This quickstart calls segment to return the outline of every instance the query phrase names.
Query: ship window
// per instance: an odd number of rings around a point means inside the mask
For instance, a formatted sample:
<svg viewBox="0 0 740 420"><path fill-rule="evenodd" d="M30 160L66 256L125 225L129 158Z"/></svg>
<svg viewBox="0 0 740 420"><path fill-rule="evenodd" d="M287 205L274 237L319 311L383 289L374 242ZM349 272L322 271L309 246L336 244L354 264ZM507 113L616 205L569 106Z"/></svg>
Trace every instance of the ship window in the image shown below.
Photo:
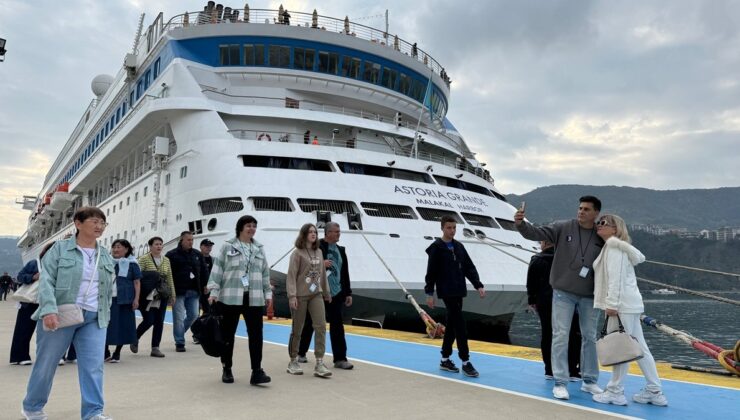
<svg viewBox="0 0 740 420"><path fill-rule="evenodd" d="M382 85L390 89L394 89L398 78L398 72L395 70L387 67L383 67L383 72Z"/></svg>
<svg viewBox="0 0 740 420"><path fill-rule="evenodd" d="M490 192L493 196L502 201L507 202L508 202L505 196L493 190L490 190Z"/></svg>
<svg viewBox="0 0 740 420"><path fill-rule="evenodd" d="M331 52L320 51L319 56L318 71L320 72L332 74L337 74L339 58L339 54Z"/></svg>
<svg viewBox="0 0 740 420"><path fill-rule="evenodd" d="M135 94L133 90L130 93L129 98L129 102L133 107L135 100Z"/></svg>
<svg viewBox="0 0 740 420"><path fill-rule="evenodd" d="M424 220L440 222L441 217L447 215L453 217L457 223L462 223L462 219L460 217L456 212L438 209L432 208L417 207L416 209Z"/></svg>
<svg viewBox="0 0 740 420"><path fill-rule="evenodd" d="M159 76L160 70L161 58L158 58L155 62L153 68L153 78L155 79Z"/></svg>
<svg viewBox="0 0 740 420"><path fill-rule="evenodd" d="M143 192L143 197L146 197L147 196L148 188L149 187L144 187Z"/></svg>
<svg viewBox="0 0 740 420"><path fill-rule="evenodd" d="M366 202L362 202L361 205L367 216L406 219L418 219L411 207L399 205Z"/></svg>
<svg viewBox="0 0 740 420"><path fill-rule="evenodd" d="M360 77L360 69L361 59L347 56L343 56L342 76L344 76L356 79Z"/></svg>
<svg viewBox="0 0 740 420"><path fill-rule="evenodd" d="M341 162L336 162L341 171L348 174L357 174L384 177L433 184L431 177L427 174L403 169L360 164L359 163Z"/></svg>
<svg viewBox="0 0 740 420"><path fill-rule="evenodd" d="M459 189L478 193L487 196L492 196L491 191L484 187L471 183L451 178L440 176L435 175L434 177L440 185L446 186Z"/></svg>
<svg viewBox="0 0 740 420"><path fill-rule="evenodd" d="M516 226L514 221L506 220L507 219L496 218L496 220L503 229L513 231L517 231Z"/></svg>
<svg viewBox="0 0 740 420"><path fill-rule="evenodd" d="M135 192L134 199L135 202L138 201L138 197L139 193L137 192Z"/></svg>
<svg viewBox="0 0 740 420"><path fill-rule="evenodd" d="M256 211L267 211L290 212L295 211L289 198L281 197L249 197L250 200L252 200L254 207Z"/></svg>
<svg viewBox="0 0 740 420"><path fill-rule="evenodd" d="M377 84L379 80L380 70L380 64L365 60L364 65L364 73L363 80L375 84Z"/></svg>
<svg viewBox="0 0 740 420"><path fill-rule="evenodd" d="M119 210L121 210L123 206L123 201L122 199L119 203Z"/></svg>
<svg viewBox="0 0 740 420"><path fill-rule="evenodd" d="M126 201L126 205L129 206L130 204L130 197L127 197Z"/></svg>
<svg viewBox="0 0 740 420"><path fill-rule="evenodd" d="M350 214L355 214L360 213L354 203L350 201L333 200L311 199L299 198L297 201L302 211L308 213L316 211L328 211L337 214L347 213Z"/></svg>
<svg viewBox="0 0 740 420"><path fill-rule="evenodd" d="M274 45L269 45L269 65L272 67L277 67L288 68L290 65L290 47L286 46Z"/></svg>
<svg viewBox="0 0 740 420"><path fill-rule="evenodd" d="M198 202L201 211L204 216L218 213L237 212L242 211L244 207L241 197L224 197L222 198L218 198L205 200Z"/></svg>
<svg viewBox="0 0 740 420"><path fill-rule="evenodd" d="M260 167L273 168L288 169L307 170L327 172L333 172L332 164L329 161L313 159L267 156L243 155L242 158L244 166L249 167Z"/></svg>
<svg viewBox="0 0 740 420"><path fill-rule="evenodd" d="M468 213L461 213L461 214L468 224L475 226L495 228L499 228L498 224L491 217L483 215L472 214Z"/></svg>
<svg viewBox="0 0 740 420"><path fill-rule="evenodd" d="M143 78L144 80L144 90L147 90L149 87L151 83L151 70L147 70Z"/></svg>
<svg viewBox="0 0 740 420"><path fill-rule="evenodd" d="M402 73L400 75L399 90L402 94L407 95L408 95L408 91L410 86L410 80L409 78L406 74Z"/></svg>
<svg viewBox="0 0 740 420"><path fill-rule="evenodd" d="M184 178L187 177L187 166L184 166L180 168L180 178Z"/></svg>
<svg viewBox="0 0 740 420"><path fill-rule="evenodd" d="M425 84L419 80L415 79L412 79L412 86L411 91L409 96L416 100L420 102L423 101L425 94Z"/></svg>
<svg viewBox="0 0 740 420"><path fill-rule="evenodd" d="M250 66L257 65L261 66L264 65L264 44L245 44L244 47L245 61L245 65Z"/></svg>
<svg viewBox="0 0 740 420"><path fill-rule="evenodd" d="M228 45L219 45L220 61L220 65L225 66L236 66L240 65L240 46L237 44L232 44Z"/></svg>
<svg viewBox="0 0 740 420"><path fill-rule="evenodd" d="M165 185L169 185L170 181L170 174L168 174L170 173L166 174L165 179Z"/></svg>
<svg viewBox="0 0 740 420"><path fill-rule="evenodd" d="M295 47L293 56L294 60L294 69L313 71L314 65L314 60L315 50L311 49L307 49Z"/></svg>
<svg viewBox="0 0 740 420"><path fill-rule="evenodd" d="M138 99L142 96L143 92L143 80L139 80L137 83L136 90L136 98Z"/></svg>

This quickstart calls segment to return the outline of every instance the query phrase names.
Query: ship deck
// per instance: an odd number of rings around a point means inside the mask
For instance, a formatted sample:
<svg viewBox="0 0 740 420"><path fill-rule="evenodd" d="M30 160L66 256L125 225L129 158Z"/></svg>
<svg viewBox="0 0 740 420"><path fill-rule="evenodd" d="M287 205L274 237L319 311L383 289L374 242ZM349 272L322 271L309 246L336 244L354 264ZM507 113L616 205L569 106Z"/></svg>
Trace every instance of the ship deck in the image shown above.
<svg viewBox="0 0 740 420"><path fill-rule="evenodd" d="M289 320L266 322L263 367L274 380L267 386L255 387L248 385L249 367L246 338L237 343L235 351L234 384L220 383L220 361L204 354L197 345L187 344L187 353L175 353L170 324L166 325L161 348L167 355L163 360L149 357L148 333L142 341L138 355L124 350L120 364L105 364L106 412L115 419L164 417L184 419L208 418L217 419L262 417L343 419L349 416L357 419L396 418L564 418L573 419L584 418L732 418L740 398L740 379L696 373L674 371L665 365L658 366L670 405L664 408L631 403L626 407L606 406L594 403L588 395L577 390L581 383L570 383L571 400L563 402L551 398L551 382L545 380L537 349L478 342L471 342L472 360L481 374L479 379L438 371L439 340L432 341L417 334L349 326L347 337L350 360L356 364L352 371L335 370L332 379L321 379L311 376L311 364L304 365L307 374L297 377L286 374ZM75 364L58 367L51 397L46 409L51 419L76 418L79 414L79 394ZM31 367L2 364L0 370L6 403L0 419L19 419L20 404ZM14 303L4 301L0 306L0 336L8 355L15 319ZM638 376L629 376L626 385L626 393L637 392L644 381ZM603 370L598 383L604 387L611 373ZM237 334L244 338L245 330L242 322Z"/></svg>

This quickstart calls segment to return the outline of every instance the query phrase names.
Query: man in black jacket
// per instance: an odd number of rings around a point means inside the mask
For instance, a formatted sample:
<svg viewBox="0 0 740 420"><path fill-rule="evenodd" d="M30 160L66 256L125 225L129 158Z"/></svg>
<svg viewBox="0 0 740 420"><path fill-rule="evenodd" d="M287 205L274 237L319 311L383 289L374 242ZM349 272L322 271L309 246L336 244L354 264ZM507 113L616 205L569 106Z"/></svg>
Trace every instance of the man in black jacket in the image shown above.
<svg viewBox="0 0 740 420"><path fill-rule="evenodd" d="M173 332L177 352L185 352L185 334L197 317L199 308L199 297L205 285L203 280L208 278L207 267L200 252L193 248L193 234L188 231L183 231L180 236L178 247L170 251L166 255L170 262L172 271L176 295L175 304L173 308L174 315Z"/></svg>
<svg viewBox="0 0 740 420"><path fill-rule="evenodd" d="M462 244L454 239L456 232L456 221L453 217L446 215L441 217L442 238L437 240L426 249L428 256L428 265L425 280L425 292L427 296L427 304L430 308L434 308L435 302L434 298L435 286L438 299L442 299L447 310L446 327L441 351L442 357L439 369L456 373L460 371L449 358L452 353L452 344L456 340L459 356L463 363L462 369L465 376L476 377L480 375L470 362L465 321L462 314L463 299L467 294L466 278L470 281L479 294L480 298L484 298L485 294L484 286L480 281L476 268Z"/></svg>
<svg viewBox="0 0 740 420"><path fill-rule="evenodd" d="M553 379L553 374L551 360L552 330L551 319L553 290L549 283L550 273L555 250L554 245L547 241L540 241L541 252L532 256L527 273L527 290L529 307L536 312L539 317L541 325L541 350L543 361L545 365L545 377L549 380ZM579 368L581 341L578 314L576 310L572 320L569 340L568 355L569 369L571 381L577 381L580 377Z"/></svg>
<svg viewBox="0 0 740 420"><path fill-rule="evenodd" d="M330 303L325 303L327 319L330 324L330 337L333 356L334 367L348 370L353 368L353 364L346 359L347 348L343 323L343 309L352 305L352 294L351 290L347 256L344 247L336 245L340 237L340 226L334 222L329 222L325 224L324 237L320 242L320 247L322 251L332 298ZM310 315L307 314L300 340L298 362L307 362L306 355L314 332Z"/></svg>

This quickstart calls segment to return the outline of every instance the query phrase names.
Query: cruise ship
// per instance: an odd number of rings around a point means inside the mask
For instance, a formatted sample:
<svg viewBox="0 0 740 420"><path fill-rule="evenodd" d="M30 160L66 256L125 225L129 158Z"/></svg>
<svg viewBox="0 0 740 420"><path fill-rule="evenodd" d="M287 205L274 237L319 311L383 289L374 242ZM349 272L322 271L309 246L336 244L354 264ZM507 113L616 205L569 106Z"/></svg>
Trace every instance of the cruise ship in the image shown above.
<svg viewBox="0 0 740 420"><path fill-rule="evenodd" d="M299 228L305 223L339 222L350 265L354 302L347 312L347 319L371 321L387 327L425 327L390 272L422 303L427 257L425 250L440 233L439 218L449 214L459 222L457 239L465 243L488 293L484 299L471 295L464 305L472 337L504 340L514 313L526 307L526 264L536 245L517 234L512 218L515 211L495 185L493 175L447 118L451 80L442 65L425 51L395 35L339 17L275 10L221 7L210 2L202 10L167 18L161 13L147 26L142 14L131 53L122 52L123 62L115 76L99 75L92 82L94 97L48 172L41 193L24 197L23 207L31 211L27 229L18 242L25 261L36 257L45 243L75 232L71 217L81 206L97 206L106 213L109 225L99 242L109 247L116 238L129 239L138 254L147 253L147 240L154 235L164 237L167 250L176 246L181 231L193 231L197 243L205 237L219 244L233 236L236 219L247 213L258 219L257 239L264 244L276 290L276 315L289 316L285 288L288 257ZM441 321L439 309L429 313Z"/></svg>

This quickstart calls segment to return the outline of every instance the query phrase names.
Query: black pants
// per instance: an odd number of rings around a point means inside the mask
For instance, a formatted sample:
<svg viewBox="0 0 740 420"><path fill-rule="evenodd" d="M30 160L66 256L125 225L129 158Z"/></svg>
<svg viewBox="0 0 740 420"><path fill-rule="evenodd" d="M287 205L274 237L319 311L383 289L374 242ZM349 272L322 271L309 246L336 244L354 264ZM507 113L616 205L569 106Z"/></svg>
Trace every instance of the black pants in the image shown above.
<svg viewBox="0 0 740 420"><path fill-rule="evenodd" d="M552 313L552 300L543 299L543 302L537 302L537 313L540 319L541 327L542 331L541 336L541 350L543 361L545 365L545 375L553 375L551 363L552 329L551 321ZM569 372L571 377L580 377L579 372L581 341L581 337L579 325L579 316L576 310L573 316L569 338L568 351L568 356Z"/></svg>
<svg viewBox="0 0 740 420"><path fill-rule="evenodd" d="M453 298L446 298L442 299L446 307L446 324L441 353L443 358L449 358L453 351L452 347L453 341L457 343L458 352L460 359L464 362L469 360L469 351L466 326L462 313L463 297L455 297Z"/></svg>
<svg viewBox="0 0 740 420"><path fill-rule="evenodd" d="M167 305L167 300L161 300L159 308L150 308L148 311L144 309L147 305L139 307L142 317L142 321L136 329L137 340L141 338L149 329L153 327L151 343L151 348L159 347L163 332L163 328Z"/></svg>
<svg viewBox="0 0 740 420"><path fill-rule="evenodd" d="M236 330L238 326L240 315L244 317L247 331L251 366L252 370L260 369L261 365L263 344L263 316L264 306L250 307L248 303L248 295L245 293L242 305L227 305L220 302L217 303L217 311L222 317L221 326L223 337L226 342L225 350L221 358L222 365L226 368L231 368Z"/></svg>
<svg viewBox="0 0 740 420"><path fill-rule="evenodd" d="M7 287L3 287L1 288L0 289L0 294L2 294L2 300L7 300L7 295L9 290Z"/></svg>
<svg viewBox="0 0 740 420"><path fill-rule="evenodd" d="M31 359L30 354L30 343L38 321L31 320L31 316L37 309L40 305L31 303L23 303L18 311L13 335L10 356L10 363L17 363Z"/></svg>
<svg viewBox="0 0 740 420"><path fill-rule="evenodd" d="M343 322L343 311L345 299L339 296L332 298L331 303L325 303L325 311L327 320L330 324L330 338L334 363L347 360L347 347ZM302 331L298 354L305 357L310 345L314 331L310 314L307 313L304 327Z"/></svg>

